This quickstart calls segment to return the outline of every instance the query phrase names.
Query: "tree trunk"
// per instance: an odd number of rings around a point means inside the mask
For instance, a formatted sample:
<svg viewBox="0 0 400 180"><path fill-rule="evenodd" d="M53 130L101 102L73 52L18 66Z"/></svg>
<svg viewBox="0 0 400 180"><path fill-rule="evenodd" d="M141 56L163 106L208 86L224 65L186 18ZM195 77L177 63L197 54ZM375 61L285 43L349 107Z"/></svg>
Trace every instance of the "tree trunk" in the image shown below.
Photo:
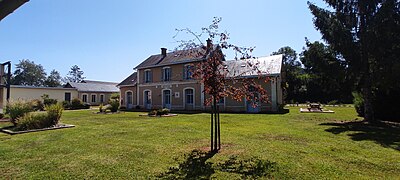
<svg viewBox="0 0 400 180"><path fill-rule="evenodd" d="M365 120L371 123L375 122L375 118L373 105L372 82L373 75L373 71L371 71L371 63L369 53L369 48L367 30L368 19L366 13L366 8L365 4L361 4L360 9L360 35L361 51L360 56L361 54L361 62L364 63L363 73L365 74L362 77L362 88L361 90L363 95L364 103L364 120Z"/></svg>
<svg viewBox="0 0 400 180"><path fill-rule="evenodd" d="M376 122L375 121L374 110L372 100L373 102L373 98L371 86L367 87L364 87L362 90L362 92L364 100L364 119L369 122L372 123ZM368 79L367 81L369 81Z"/></svg>
<svg viewBox="0 0 400 180"><path fill-rule="evenodd" d="M214 146L213 139L213 131L214 131L213 127L214 121L213 122L214 118L214 108L215 107L211 106L211 118L210 116L211 120L211 129L210 127L211 131L211 145L210 149L211 147L211 152L215 151L214 150L213 144Z"/></svg>
<svg viewBox="0 0 400 180"><path fill-rule="evenodd" d="M219 107L217 104L217 112L218 126L218 149L221 149L221 145L220 134L220 114Z"/></svg>
<svg viewBox="0 0 400 180"><path fill-rule="evenodd" d="M219 107L218 109L216 98L213 98L213 102L211 108L211 148L211 152L217 153L216 152L221 149L220 136L220 124Z"/></svg>

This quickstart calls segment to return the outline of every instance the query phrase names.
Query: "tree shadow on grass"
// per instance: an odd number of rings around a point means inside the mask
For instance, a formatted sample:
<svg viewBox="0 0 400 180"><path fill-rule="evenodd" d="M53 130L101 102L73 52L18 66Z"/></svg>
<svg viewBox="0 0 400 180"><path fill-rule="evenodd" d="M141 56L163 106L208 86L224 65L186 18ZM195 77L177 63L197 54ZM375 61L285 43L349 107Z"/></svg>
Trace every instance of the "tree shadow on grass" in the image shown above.
<svg viewBox="0 0 400 180"><path fill-rule="evenodd" d="M206 162L216 154L215 152L205 152L198 150L194 150L190 153L184 155L184 161L180 162L178 166L174 166L169 168L169 170L158 175L157 177L161 179L210 179L212 175L218 171L237 174L238 175L245 179L250 178L252 179L266 176L271 178L273 171L274 173L277 169L276 163L255 158L248 159L244 160L240 160L235 156L231 156L228 160L221 163L215 164L211 162ZM177 159L174 160L178 161Z"/></svg>
<svg viewBox="0 0 400 180"><path fill-rule="evenodd" d="M330 132L334 134L339 134L345 132L353 132L349 135L351 139L356 141L369 140L375 141L384 147L389 147L400 151L400 124L391 123L385 122L379 122L371 124L365 121L354 121L350 122L325 123L319 125L331 126L335 126L325 130L325 131Z"/></svg>

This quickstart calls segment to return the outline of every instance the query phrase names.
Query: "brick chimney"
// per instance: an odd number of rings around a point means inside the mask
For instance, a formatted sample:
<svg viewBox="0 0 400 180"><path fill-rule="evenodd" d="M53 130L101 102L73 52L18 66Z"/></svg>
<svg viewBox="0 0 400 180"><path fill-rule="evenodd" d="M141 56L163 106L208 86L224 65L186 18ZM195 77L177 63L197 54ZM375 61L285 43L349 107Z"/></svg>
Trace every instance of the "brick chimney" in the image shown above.
<svg viewBox="0 0 400 180"><path fill-rule="evenodd" d="M167 48L161 48L161 55L164 57L166 57L167 53Z"/></svg>
<svg viewBox="0 0 400 180"><path fill-rule="evenodd" d="M206 42L207 40L207 50L211 50L213 46L212 41L211 39L207 39Z"/></svg>

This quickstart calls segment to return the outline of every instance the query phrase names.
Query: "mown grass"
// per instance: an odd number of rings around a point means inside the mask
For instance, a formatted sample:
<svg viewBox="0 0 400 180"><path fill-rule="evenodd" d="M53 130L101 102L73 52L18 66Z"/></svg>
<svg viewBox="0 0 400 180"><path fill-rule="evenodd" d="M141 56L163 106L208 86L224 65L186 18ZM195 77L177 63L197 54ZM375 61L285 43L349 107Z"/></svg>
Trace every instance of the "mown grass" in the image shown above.
<svg viewBox="0 0 400 180"><path fill-rule="evenodd" d="M173 158L179 158L195 149L208 150L209 146L209 114L180 114L175 117L159 118L139 117L140 113L132 112L109 115L98 115L86 110L79 111L64 111L61 122L77 126L73 128L14 135L0 134L0 170L1 178L10 179L19 178L23 179L28 178L40 179L55 178L77 178L81 179L98 178L110 179L121 178L153 179L158 175L167 171L169 167L179 165ZM337 107L328 108L337 112L333 114L302 114L298 112L298 108L290 107L290 113L282 115L260 114L221 114L221 139L223 146L221 151L208 160L215 164L225 161L233 155L243 159L254 157L276 163L279 170L272 175L276 178L323 179L396 179L400 177L400 127L394 126L380 125L376 127L367 126L360 123L345 123L359 119L353 108ZM218 172L211 176L222 179L239 178L234 174ZM0 123L0 127L10 125L6 123Z"/></svg>

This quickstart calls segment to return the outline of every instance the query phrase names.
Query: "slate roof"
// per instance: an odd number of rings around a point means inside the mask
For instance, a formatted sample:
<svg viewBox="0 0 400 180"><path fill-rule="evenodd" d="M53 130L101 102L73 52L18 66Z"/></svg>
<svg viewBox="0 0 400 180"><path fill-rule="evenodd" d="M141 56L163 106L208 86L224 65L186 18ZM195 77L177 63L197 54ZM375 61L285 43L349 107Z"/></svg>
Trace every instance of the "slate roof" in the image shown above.
<svg viewBox="0 0 400 180"><path fill-rule="evenodd" d="M134 72L120 83L116 86L132 86L136 84L137 83L136 79L137 81L137 72Z"/></svg>
<svg viewBox="0 0 400 180"><path fill-rule="evenodd" d="M225 61L224 63L225 67L224 68L226 72L227 70L227 77L242 76L258 76L258 71L256 70L261 70L262 75L274 76L278 76L281 74L282 62L283 55L275 55L273 56L263 57L247 59L243 60L233 60ZM248 64L256 65L258 67L255 69Z"/></svg>
<svg viewBox="0 0 400 180"><path fill-rule="evenodd" d="M82 83L86 83L97 84L107 84L114 85L117 83L113 82L109 82L101 81L87 80L82 80L81 84Z"/></svg>
<svg viewBox="0 0 400 180"><path fill-rule="evenodd" d="M49 89L56 90L73 90L76 88L70 88L61 86L57 87L51 87L37 86L33 86L17 85L11 85L12 88L18 88L33 89L45 89L45 90Z"/></svg>
<svg viewBox="0 0 400 180"><path fill-rule="evenodd" d="M205 47L203 48L197 48L190 50L180 50L172 52L167 53L165 57L164 58L162 54L153 55L148 58L133 69L139 69L155 67L169 65L175 64L179 64L193 62L200 61L204 59L204 55L206 54L206 49Z"/></svg>
<svg viewBox="0 0 400 180"><path fill-rule="evenodd" d="M110 82L94 81L92 81L86 80L80 83L70 82L64 87L70 87L75 88L79 91L84 92L110 92L114 93L115 92L119 92L119 89L115 86L119 83Z"/></svg>

